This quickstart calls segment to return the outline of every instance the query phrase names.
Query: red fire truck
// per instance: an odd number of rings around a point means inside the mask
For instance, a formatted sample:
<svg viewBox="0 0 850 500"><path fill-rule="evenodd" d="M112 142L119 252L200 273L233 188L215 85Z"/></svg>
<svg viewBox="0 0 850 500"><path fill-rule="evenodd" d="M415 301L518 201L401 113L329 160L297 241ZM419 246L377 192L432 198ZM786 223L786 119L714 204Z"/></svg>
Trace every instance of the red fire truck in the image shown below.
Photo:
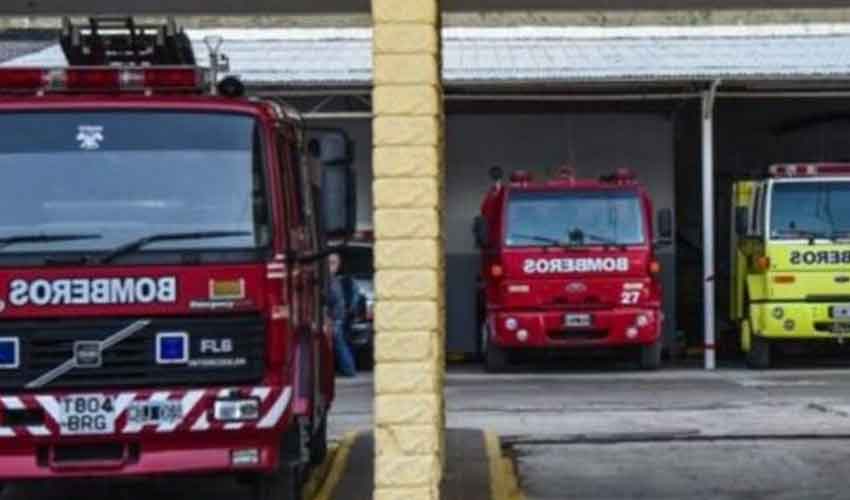
<svg viewBox="0 0 850 500"><path fill-rule="evenodd" d="M654 255L655 246L669 242L672 229L672 213L668 210L659 211L659 239L653 242L652 204L647 192L628 169L619 169L615 174L596 180L576 179L572 169L564 168L551 180L536 181L525 171L516 171L503 183L500 168L490 171L495 183L486 195L475 223L476 240L481 250L481 267L479 285L480 348L488 371L499 371L506 367L511 351L572 348L633 347L640 351L640 365L647 370L659 368L662 345L662 326L660 266Z"/></svg>
<svg viewBox="0 0 850 500"><path fill-rule="evenodd" d="M335 393L332 347L323 304L327 249L324 232L353 233L354 209L349 143L341 133L324 132L302 149L306 132L296 112L275 101L244 98L239 80L218 78L196 65L188 36L173 26L141 26L129 20L94 20L87 26L64 25L62 43L69 65L63 68L0 68L0 407L0 482L49 478L215 473L234 473L254 485L257 499L297 498L307 464L321 461L326 451L326 418ZM223 60L212 40L214 74Z"/></svg>

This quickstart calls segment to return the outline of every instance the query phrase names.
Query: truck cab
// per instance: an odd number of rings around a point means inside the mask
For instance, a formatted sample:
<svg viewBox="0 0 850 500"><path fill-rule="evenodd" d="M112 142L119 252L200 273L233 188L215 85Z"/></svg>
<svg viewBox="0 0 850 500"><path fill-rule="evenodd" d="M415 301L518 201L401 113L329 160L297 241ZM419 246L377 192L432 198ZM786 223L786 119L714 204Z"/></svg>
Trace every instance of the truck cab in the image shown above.
<svg viewBox="0 0 850 500"><path fill-rule="evenodd" d="M671 212L659 213L660 239L654 240L652 204L647 192L628 169L620 169L615 174L598 179L577 179L571 169L563 169L554 179L535 181L527 172L515 171L507 182L502 182L500 172L493 172L494 184L486 195L475 223L476 239L481 250L480 293L480 346L487 370L498 371L505 368L511 351L522 350L601 348L633 348L639 351L641 367L656 370L660 365L662 342L662 324L660 266L655 257L655 246L669 241L672 225Z"/></svg>
<svg viewBox="0 0 850 500"><path fill-rule="evenodd" d="M850 336L850 164L838 163L774 164L764 179L739 181L734 185L733 206L731 318L739 325L740 345L751 367L761 369L771 367L773 351L778 343L843 342Z"/></svg>
<svg viewBox="0 0 850 500"><path fill-rule="evenodd" d="M307 466L322 461L326 450L326 419L335 394L331 335L324 309L326 231L344 235L354 230L349 143L342 134L329 133L305 148L304 127L296 111L276 102L242 97L238 82L218 79L186 53L187 37L173 26L149 27L111 20L85 29L66 24L63 41L69 66L61 68L0 68L0 481L106 476L230 473L252 479L257 499L296 498Z"/></svg>

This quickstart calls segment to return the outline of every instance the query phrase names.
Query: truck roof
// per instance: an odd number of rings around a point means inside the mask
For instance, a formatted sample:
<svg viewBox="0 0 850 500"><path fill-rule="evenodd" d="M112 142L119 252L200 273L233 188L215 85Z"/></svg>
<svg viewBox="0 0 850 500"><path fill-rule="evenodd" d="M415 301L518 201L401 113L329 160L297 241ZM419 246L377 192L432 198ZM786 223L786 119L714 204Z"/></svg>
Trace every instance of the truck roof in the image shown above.
<svg viewBox="0 0 850 500"><path fill-rule="evenodd" d="M298 117L280 105L278 111L281 116L274 116L274 108L268 101L205 95L159 95L147 96L139 94L117 94L50 94L42 96L24 96L6 95L0 96L0 112L29 111L107 110L111 109L182 110L248 114L269 119L285 118L297 122Z"/></svg>
<svg viewBox="0 0 850 500"><path fill-rule="evenodd" d="M825 177L850 176L850 163L842 162L815 162L813 163L775 164L770 166L768 169L769 176L775 179L793 179Z"/></svg>
<svg viewBox="0 0 850 500"><path fill-rule="evenodd" d="M516 171L512 173L508 182L504 183L510 190L529 191L556 191L579 190L621 190L642 191L642 186L636 179L635 175L629 169L621 169L611 175L598 178L576 178L572 170L561 171L552 178L540 180L533 179L530 174L524 171Z"/></svg>

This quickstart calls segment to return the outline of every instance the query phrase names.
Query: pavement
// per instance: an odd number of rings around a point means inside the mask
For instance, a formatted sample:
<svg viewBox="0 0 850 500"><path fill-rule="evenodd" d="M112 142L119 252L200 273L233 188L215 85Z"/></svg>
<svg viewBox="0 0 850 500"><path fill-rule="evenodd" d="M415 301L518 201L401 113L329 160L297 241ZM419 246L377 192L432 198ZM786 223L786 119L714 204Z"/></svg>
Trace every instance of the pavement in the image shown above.
<svg viewBox="0 0 850 500"><path fill-rule="evenodd" d="M442 496L442 500L500 500L491 497L491 459L501 459L501 449L488 450L485 435L482 431L474 429L448 429L446 436L446 464ZM330 500L371 500L374 482L374 440L371 432L366 432L358 435L352 444L340 480L334 485Z"/></svg>
<svg viewBox="0 0 850 500"><path fill-rule="evenodd" d="M447 423L450 428L478 428L498 434L516 462L522 486L528 499L615 499L624 498L667 499L789 499L850 498L850 394L850 362L800 363L761 373L731 364L708 374L695 365L671 367L655 373L636 371L633 366L603 360L579 364L551 364L519 367L510 373L490 376L475 365L452 367L446 379ZM90 480L71 483L40 483L12 487L1 500L137 500L159 498L248 499L248 489L227 478L189 478L129 483ZM368 430L372 427L373 377L366 373L353 380L340 379L328 433L338 442L350 432ZM357 462L371 466L368 450Z"/></svg>
<svg viewBox="0 0 850 500"><path fill-rule="evenodd" d="M628 498L677 500L684 499L850 499L850 374L850 362L802 363L760 373L732 364L710 374L694 366L669 368L655 373L639 372L628 366L600 362L565 368L561 365L521 367L508 374L488 375L475 366L453 368L446 379L447 421L449 426L479 427L499 434L516 463L522 488L527 499L614 500ZM331 432L336 433L372 425L370 376L340 383Z"/></svg>

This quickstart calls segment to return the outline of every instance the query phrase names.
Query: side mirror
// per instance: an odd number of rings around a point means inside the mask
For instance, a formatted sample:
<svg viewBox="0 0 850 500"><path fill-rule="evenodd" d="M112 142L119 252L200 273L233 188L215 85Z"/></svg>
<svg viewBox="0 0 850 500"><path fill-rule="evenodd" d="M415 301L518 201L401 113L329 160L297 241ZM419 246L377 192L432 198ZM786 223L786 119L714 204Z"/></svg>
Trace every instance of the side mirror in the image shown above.
<svg viewBox="0 0 850 500"><path fill-rule="evenodd" d="M312 136L307 145L308 153L314 158L324 165L350 164L353 163L353 143L343 131L339 130L331 130L313 129L308 132Z"/></svg>
<svg viewBox="0 0 850 500"><path fill-rule="evenodd" d="M353 143L342 130L327 130L309 130L311 137L307 144L307 150L310 160L320 168L320 189L321 211L320 216L325 232L330 239L348 239L355 233L357 220L356 177L352 164L353 158Z"/></svg>
<svg viewBox="0 0 850 500"><path fill-rule="evenodd" d="M658 211L657 217L658 235L658 243L665 245L670 245L673 241L673 214L672 209L666 208Z"/></svg>
<svg viewBox="0 0 850 500"><path fill-rule="evenodd" d="M735 229L737 237L742 237L746 236L748 232L749 218L749 212L747 207L735 207Z"/></svg>
<svg viewBox="0 0 850 500"><path fill-rule="evenodd" d="M350 165L327 165L323 168L322 179L322 214L325 232L329 237L342 238L348 239L356 231L356 180Z"/></svg>
<svg viewBox="0 0 850 500"><path fill-rule="evenodd" d="M489 233L487 220L480 215L475 217L473 225L473 230L475 237L476 243L479 248L487 248L489 245Z"/></svg>

